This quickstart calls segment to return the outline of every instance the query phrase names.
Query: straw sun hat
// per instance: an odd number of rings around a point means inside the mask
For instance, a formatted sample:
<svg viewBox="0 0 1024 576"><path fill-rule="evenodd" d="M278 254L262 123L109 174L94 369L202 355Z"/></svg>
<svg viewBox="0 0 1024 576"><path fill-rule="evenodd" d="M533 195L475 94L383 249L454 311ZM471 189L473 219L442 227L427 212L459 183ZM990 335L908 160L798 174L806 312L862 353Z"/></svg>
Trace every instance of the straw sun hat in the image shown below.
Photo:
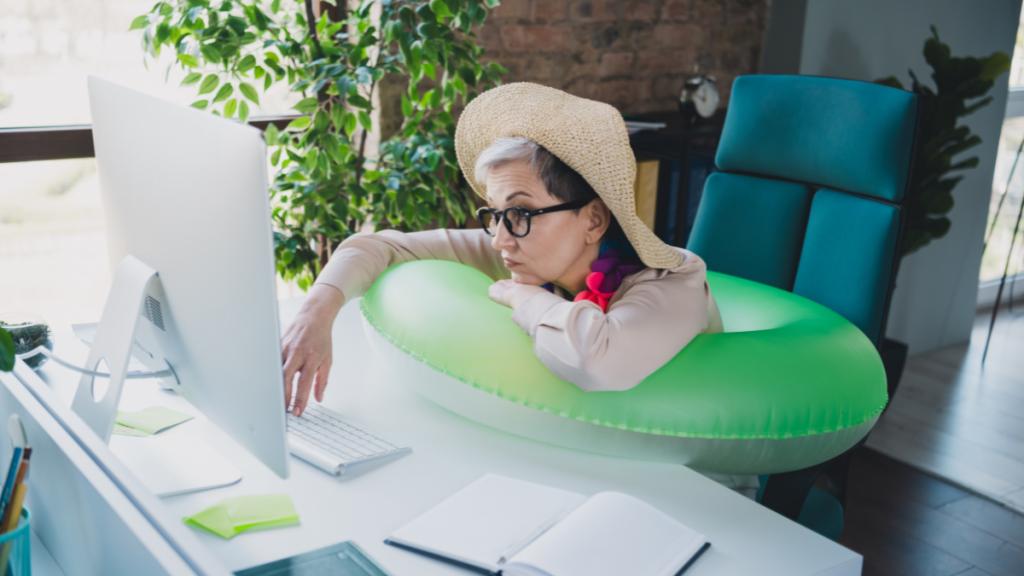
<svg viewBox="0 0 1024 576"><path fill-rule="evenodd" d="M682 254L659 239L638 217L635 210L634 187L636 164L622 115L608 104L576 97L556 89L530 83L511 83L485 92L471 102L462 113L456 131L455 144L460 167L477 194L486 199L486 188L474 179L475 166L479 155L499 139L510 137L526 138L541 145L581 175L593 188L610 209L644 264L652 268L674 268L683 262Z"/></svg>

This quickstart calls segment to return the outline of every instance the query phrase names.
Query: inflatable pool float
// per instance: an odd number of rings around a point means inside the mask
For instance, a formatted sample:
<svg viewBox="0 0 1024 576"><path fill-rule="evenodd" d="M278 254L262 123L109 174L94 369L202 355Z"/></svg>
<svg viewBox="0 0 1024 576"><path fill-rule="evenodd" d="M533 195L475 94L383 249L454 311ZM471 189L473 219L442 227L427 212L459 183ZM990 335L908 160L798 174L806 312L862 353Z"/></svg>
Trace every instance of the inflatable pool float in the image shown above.
<svg viewBox="0 0 1024 576"><path fill-rule="evenodd" d="M828 460L852 447L870 431L887 401L885 372L876 349L858 328L830 309L791 293L740 278L708 272L708 280L722 313L726 333L699 335L668 363L629 391L587 392L553 375L535 356L531 339L511 319L512 310L491 301L487 295L491 279L475 269L453 262L417 261L389 268L360 301L366 333L377 355L399 370L401 382L444 408L486 425L553 444L615 456L680 463L705 472L731 474L771 474L799 469Z"/></svg>

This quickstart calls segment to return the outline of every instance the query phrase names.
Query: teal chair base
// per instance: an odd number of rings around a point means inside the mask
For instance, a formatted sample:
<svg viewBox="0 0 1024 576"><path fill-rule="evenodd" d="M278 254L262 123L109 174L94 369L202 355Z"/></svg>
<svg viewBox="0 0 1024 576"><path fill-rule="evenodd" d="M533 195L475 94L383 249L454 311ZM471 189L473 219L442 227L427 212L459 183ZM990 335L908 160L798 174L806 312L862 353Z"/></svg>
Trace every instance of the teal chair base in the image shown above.
<svg viewBox="0 0 1024 576"><path fill-rule="evenodd" d="M833 541L837 541L842 534L844 522L844 508L837 498L826 491L816 487L812 487L800 511L797 522L803 526ZM757 494L757 502L761 501L769 476L764 475L759 477L761 481L761 488Z"/></svg>

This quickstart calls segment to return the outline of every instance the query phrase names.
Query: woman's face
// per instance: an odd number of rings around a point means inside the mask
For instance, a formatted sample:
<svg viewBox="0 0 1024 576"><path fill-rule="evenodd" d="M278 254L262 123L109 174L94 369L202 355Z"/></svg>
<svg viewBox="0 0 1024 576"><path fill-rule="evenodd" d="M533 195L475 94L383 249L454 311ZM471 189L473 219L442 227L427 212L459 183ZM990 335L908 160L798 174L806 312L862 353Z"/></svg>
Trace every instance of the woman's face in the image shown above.
<svg viewBox="0 0 1024 576"><path fill-rule="evenodd" d="M582 282L590 271L590 265L598 256L600 241L610 222L610 212L600 199L596 199L575 214L571 209L532 217L529 233L523 238L515 238L502 222L492 240L492 247L501 251L505 266L511 271L513 279L519 283L539 286L548 282L554 282L571 289ZM531 211L564 203L547 192L545 185L525 161L516 161L490 169L486 182L489 206L501 210L515 206Z"/></svg>

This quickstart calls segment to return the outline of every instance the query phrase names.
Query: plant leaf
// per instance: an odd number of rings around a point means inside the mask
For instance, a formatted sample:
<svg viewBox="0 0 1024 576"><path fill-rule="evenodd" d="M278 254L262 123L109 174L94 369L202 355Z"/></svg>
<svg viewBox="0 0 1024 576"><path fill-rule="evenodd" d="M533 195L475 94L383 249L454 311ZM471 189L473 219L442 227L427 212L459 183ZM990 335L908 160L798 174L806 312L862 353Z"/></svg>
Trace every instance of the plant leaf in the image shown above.
<svg viewBox="0 0 1024 576"><path fill-rule="evenodd" d="M316 110L318 106L318 100L314 97L309 97L299 101L293 108L303 114L310 114Z"/></svg>
<svg viewBox="0 0 1024 576"><path fill-rule="evenodd" d="M343 103L346 99L348 97L349 89L351 85L351 79L347 76L341 76L337 81L336 88L338 92L340 101Z"/></svg>
<svg viewBox="0 0 1024 576"><path fill-rule="evenodd" d="M249 54L244 57L238 64L236 68L238 72L245 72L252 69L256 66L256 59L253 54Z"/></svg>
<svg viewBox="0 0 1024 576"><path fill-rule="evenodd" d="M358 83L365 84L369 84L373 82L374 78L371 69L365 66L359 66L355 71L356 79Z"/></svg>
<svg viewBox="0 0 1024 576"><path fill-rule="evenodd" d="M348 100L349 104L357 108L370 109L371 105L367 99L362 96L357 94L358 95L349 95Z"/></svg>
<svg viewBox="0 0 1024 576"><path fill-rule="evenodd" d="M444 0L430 0L429 4L431 9L437 16L444 17L449 17L453 16L453 14Z"/></svg>
<svg viewBox="0 0 1024 576"><path fill-rule="evenodd" d="M237 100L233 98L225 103L223 114L225 118L232 118L237 108Z"/></svg>
<svg viewBox="0 0 1024 576"><path fill-rule="evenodd" d="M874 83L891 87L900 89L904 89L903 85L896 76L891 76L875 80Z"/></svg>
<svg viewBox="0 0 1024 576"><path fill-rule="evenodd" d="M984 80L993 81L1004 73L1010 70L1011 64L1011 59L1006 53L997 51L986 58L982 58L982 69L978 77Z"/></svg>
<svg viewBox="0 0 1024 576"><path fill-rule="evenodd" d="M258 105L259 103L259 98L256 89L249 84L244 82L239 84L239 88L242 94L248 99Z"/></svg>
<svg viewBox="0 0 1024 576"><path fill-rule="evenodd" d="M221 52L214 44L201 44L200 49L201 53L208 62L215 63L219 63L223 57Z"/></svg>
<svg viewBox="0 0 1024 576"><path fill-rule="evenodd" d="M190 106L197 108L201 110L205 110L207 107L209 102L205 99L201 100L199 100L192 103Z"/></svg>
<svg viewBox="0 0 1024 576"><path fill-rule="evenodd" d="M310 117L305 116L294 119L290 122L286 128L286 130L293 131L297 131L302 130L306 128L310 125L311 121Z"/></svg>
<svg viewBox="0 0 1024 576"><path fill-rule="evenodd" d="M323 110L318 110L314 118L314 124L317 130L321 132L325 131L328 126L330 122L329 115Z"/></svg>
<svg viewBox="0 0 1024 576"><path fill-rule="evenodd" d="M215 74L208 74L203 80L200 86L199 96L205 94L212 92L219 84L219 77Z"/></svg>
<svg viewBox="0 0 1024 576"><path fill-rule="evenodd" d="M129 31L144 28L148 23L147 19L148 15L142 15L135 18L132 22L130 26Z"/></svg>
<svg viewBox="0 0 1024 576"><path fill-rule="evenodd" d="M331 120L335 130L336 131L340 132L344 130L344 123L345 115L344 108L338 104L334 104L331 109Z"/></svg>
<svg viewBox="0 0 1024 576"><path fill-rule="evenodd" d="M372 127L372 123L369 114L365 111L360 110L358 113L358 117L359 123L367 132L371 131Z"/></svg>
<svg viewBox="0 0 1024 576"><path fill-rule="evenodd" d="M0 371L9 372L13 370L15 362L15 347L12 336L5 330L0 327Z"/></svg>
<svg viewBox="0 0 1024 576"><path fill-rule="evenodd" d="M202 74L197 72L192 72L187 75L182 81L180 85L183 86L193 84L197 82L202 78Z"/></svg>
<svg viewBox="0 0 1024 576"><path fill-rule="evenodd" d="M226 100L234 91L233 86L229 83L225 83L218 91L213 100L213 103L215 103Z"/></svg>
<svg viewBox="0 0 1024 576"><path fill-rule="evenodd" d="M270 123L267 128L264 132L264 138L268 146L272 146L278 144L279 131L274 123ZM244 100L242 103L245 104Z"/></svg>

